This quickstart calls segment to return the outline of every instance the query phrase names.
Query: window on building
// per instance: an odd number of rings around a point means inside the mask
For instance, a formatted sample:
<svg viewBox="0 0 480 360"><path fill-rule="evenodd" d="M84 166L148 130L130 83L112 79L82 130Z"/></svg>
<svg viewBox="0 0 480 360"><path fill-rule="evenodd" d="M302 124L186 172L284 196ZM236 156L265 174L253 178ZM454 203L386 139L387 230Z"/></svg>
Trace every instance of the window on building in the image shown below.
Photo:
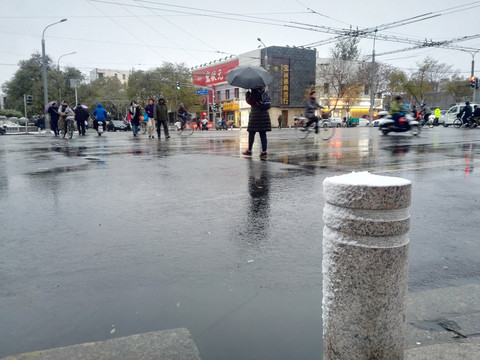
<svg viewBox="0 0 480 360"><path fill-rule="evenodd" d="M221 92L219 91L217 91L216 99L214 100L219 101L221 100Z"/></svg>
<svg viewBox="0 0 480 360"><path fill-rule="evenodd" d="M125 80L126 80L126 75L124 74L122 74L122 79Z"/></svg>
<svg viewBox="0 0 480 360"><path fill-rule="evenodd" d="M323 90L324 93L327 94L329 93L329 85L328 83L324 83Z"/></svg>
<svg viewBox="0 0 480 360"><path fill-rule="evenodd" d="M230 91L228 88L225 92L225 99L230 99Z"/></svg>
<svg viewBox="0 0 480 360"><path fill-rule="evenodd" d="M239 88L235 88L234 91L234 98L238 99L239 97Z"/></svg>
<svg viewBox="0 0 480 360"><path fill-rule="evenodd" d="M114 74L115 78L118 78L118 74L116 73Z"/></svg>
<svg viewBox="0 0 480 360"><path fill-rule="evenodd" d="M365 85L364 88L364 94L367 95L369 94L370 90L370 89L369 85Z"/></svg>
<svg viewBox="0 0 480 360"><path fill-rule="evenodd" d="M99 72L98 74L98 78L103 78L104 74L105 73Z"/></svg>

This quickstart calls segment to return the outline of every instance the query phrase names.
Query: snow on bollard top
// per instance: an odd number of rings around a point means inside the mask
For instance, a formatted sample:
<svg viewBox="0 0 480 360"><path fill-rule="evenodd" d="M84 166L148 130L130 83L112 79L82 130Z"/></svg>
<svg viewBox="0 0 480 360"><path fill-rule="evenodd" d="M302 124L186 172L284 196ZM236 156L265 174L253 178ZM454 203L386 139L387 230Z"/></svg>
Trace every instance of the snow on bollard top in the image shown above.
<svg viewBox="0 0 480 360"><path fill-rule="evenodd" d="M391 177L372 174L368 172L350 172L352 173L326 178L323 183L324 197L326 202L333 205L349 208L362 209L397 209L409 207L411 202L411 183L409 180L397 177Z"/></svg>

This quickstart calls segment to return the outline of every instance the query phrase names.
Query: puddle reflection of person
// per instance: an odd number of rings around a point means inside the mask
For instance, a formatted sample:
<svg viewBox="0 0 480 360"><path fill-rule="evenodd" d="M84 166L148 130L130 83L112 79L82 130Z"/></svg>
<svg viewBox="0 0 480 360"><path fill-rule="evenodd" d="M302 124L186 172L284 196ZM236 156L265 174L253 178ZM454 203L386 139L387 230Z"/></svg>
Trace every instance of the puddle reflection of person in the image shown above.
<svg viewBox="0 0 480 360"><path fill-rule="evenodd" d="M261 162L251 162L249 165L249 170L248 189L250 197L249 202L249 206L246 220L247 234L248 241L253 244L254 243L264 240L266 236L269 224L270 214L270 198L269 194L270 186L270 177L268 169L268 164Z"/></svg>

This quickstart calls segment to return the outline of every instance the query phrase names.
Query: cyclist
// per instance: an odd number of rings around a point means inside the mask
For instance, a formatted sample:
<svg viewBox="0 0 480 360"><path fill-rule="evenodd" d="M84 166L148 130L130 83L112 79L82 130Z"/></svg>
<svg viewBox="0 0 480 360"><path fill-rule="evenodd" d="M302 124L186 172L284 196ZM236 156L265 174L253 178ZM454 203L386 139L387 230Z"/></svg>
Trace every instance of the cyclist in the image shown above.
<svg viewBox="0 0 480 360"><path fill-rule="evenodd" d="M74 114L73 110L68 106L68 102L65 100L63 100L61 105L58 110L58 113L60 116L58 127L59 129L57 130L63 130L64 132L63 138L64 136L64 139L67 131L67 116L73 116Z"/></svg>
<svg viewBox="0 0 480 360"><path fill-rule="evenodd" d="M457 118L461 118L464 125L466 126L470 117L473 113L473 111L469 101L466 101L465 105L461 111L457 114ZM462 116L463 114L463 118Z"/></svg>
<svg viewBox="0 0 480 360"><path fill-rule="evenodd" d="M185 103L180 103L180 104L177 110L177 114L181 123L181 128L183 129L187 120L188 111L184 104Z"/></svg>
<svg viewBox="0 0 480 360"><path fill-rule="evenodd" d="M476 105L474 105L473 118L474 116L475 124L478 125L480 124L480 107L479 107Z"/></svg>
<svg viewBox="0 0 480 360"><path fill-rule="evenodd" d="M423 103L422 106L423 117L422 124L423 125L428 123L429 117L430 116L432 112L430 107L425 103Z"/></svg>
<svg viewBox="0 0 480 360"><path fill-rule="evenodd" d="M304 131L313 123L315 123L315 133L318 133L318 123L319 119L315 114L316 109L318 108L322 109L323 107L316 102L316 93L315 91L311 91L308 98L307 99L305 105L305 116L308 120L308 121L302 130Z"/></svg>

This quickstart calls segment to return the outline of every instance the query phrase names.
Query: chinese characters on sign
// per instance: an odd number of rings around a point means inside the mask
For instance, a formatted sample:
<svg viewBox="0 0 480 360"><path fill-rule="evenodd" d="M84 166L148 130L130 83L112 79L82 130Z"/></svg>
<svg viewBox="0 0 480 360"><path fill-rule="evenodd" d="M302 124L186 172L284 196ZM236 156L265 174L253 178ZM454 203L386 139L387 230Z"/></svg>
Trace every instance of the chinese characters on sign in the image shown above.
<svg viewBox="0 0 480 360"><path fill-rule="evenodd" d="M230 71L237 66L238 66L239 60L236 60L206 68L193 72L193 84L202 86L213 85L224 82L226 81L225 77L228 73Z"/></svg>
<svg viewBox="0 0 480 360"><path fill-rule="evenodd" d="M280 73L280 105L289 105L290 85L290 60L285 58L273 58L272 63L268 65L268 70L272 70Z"/></svg>

